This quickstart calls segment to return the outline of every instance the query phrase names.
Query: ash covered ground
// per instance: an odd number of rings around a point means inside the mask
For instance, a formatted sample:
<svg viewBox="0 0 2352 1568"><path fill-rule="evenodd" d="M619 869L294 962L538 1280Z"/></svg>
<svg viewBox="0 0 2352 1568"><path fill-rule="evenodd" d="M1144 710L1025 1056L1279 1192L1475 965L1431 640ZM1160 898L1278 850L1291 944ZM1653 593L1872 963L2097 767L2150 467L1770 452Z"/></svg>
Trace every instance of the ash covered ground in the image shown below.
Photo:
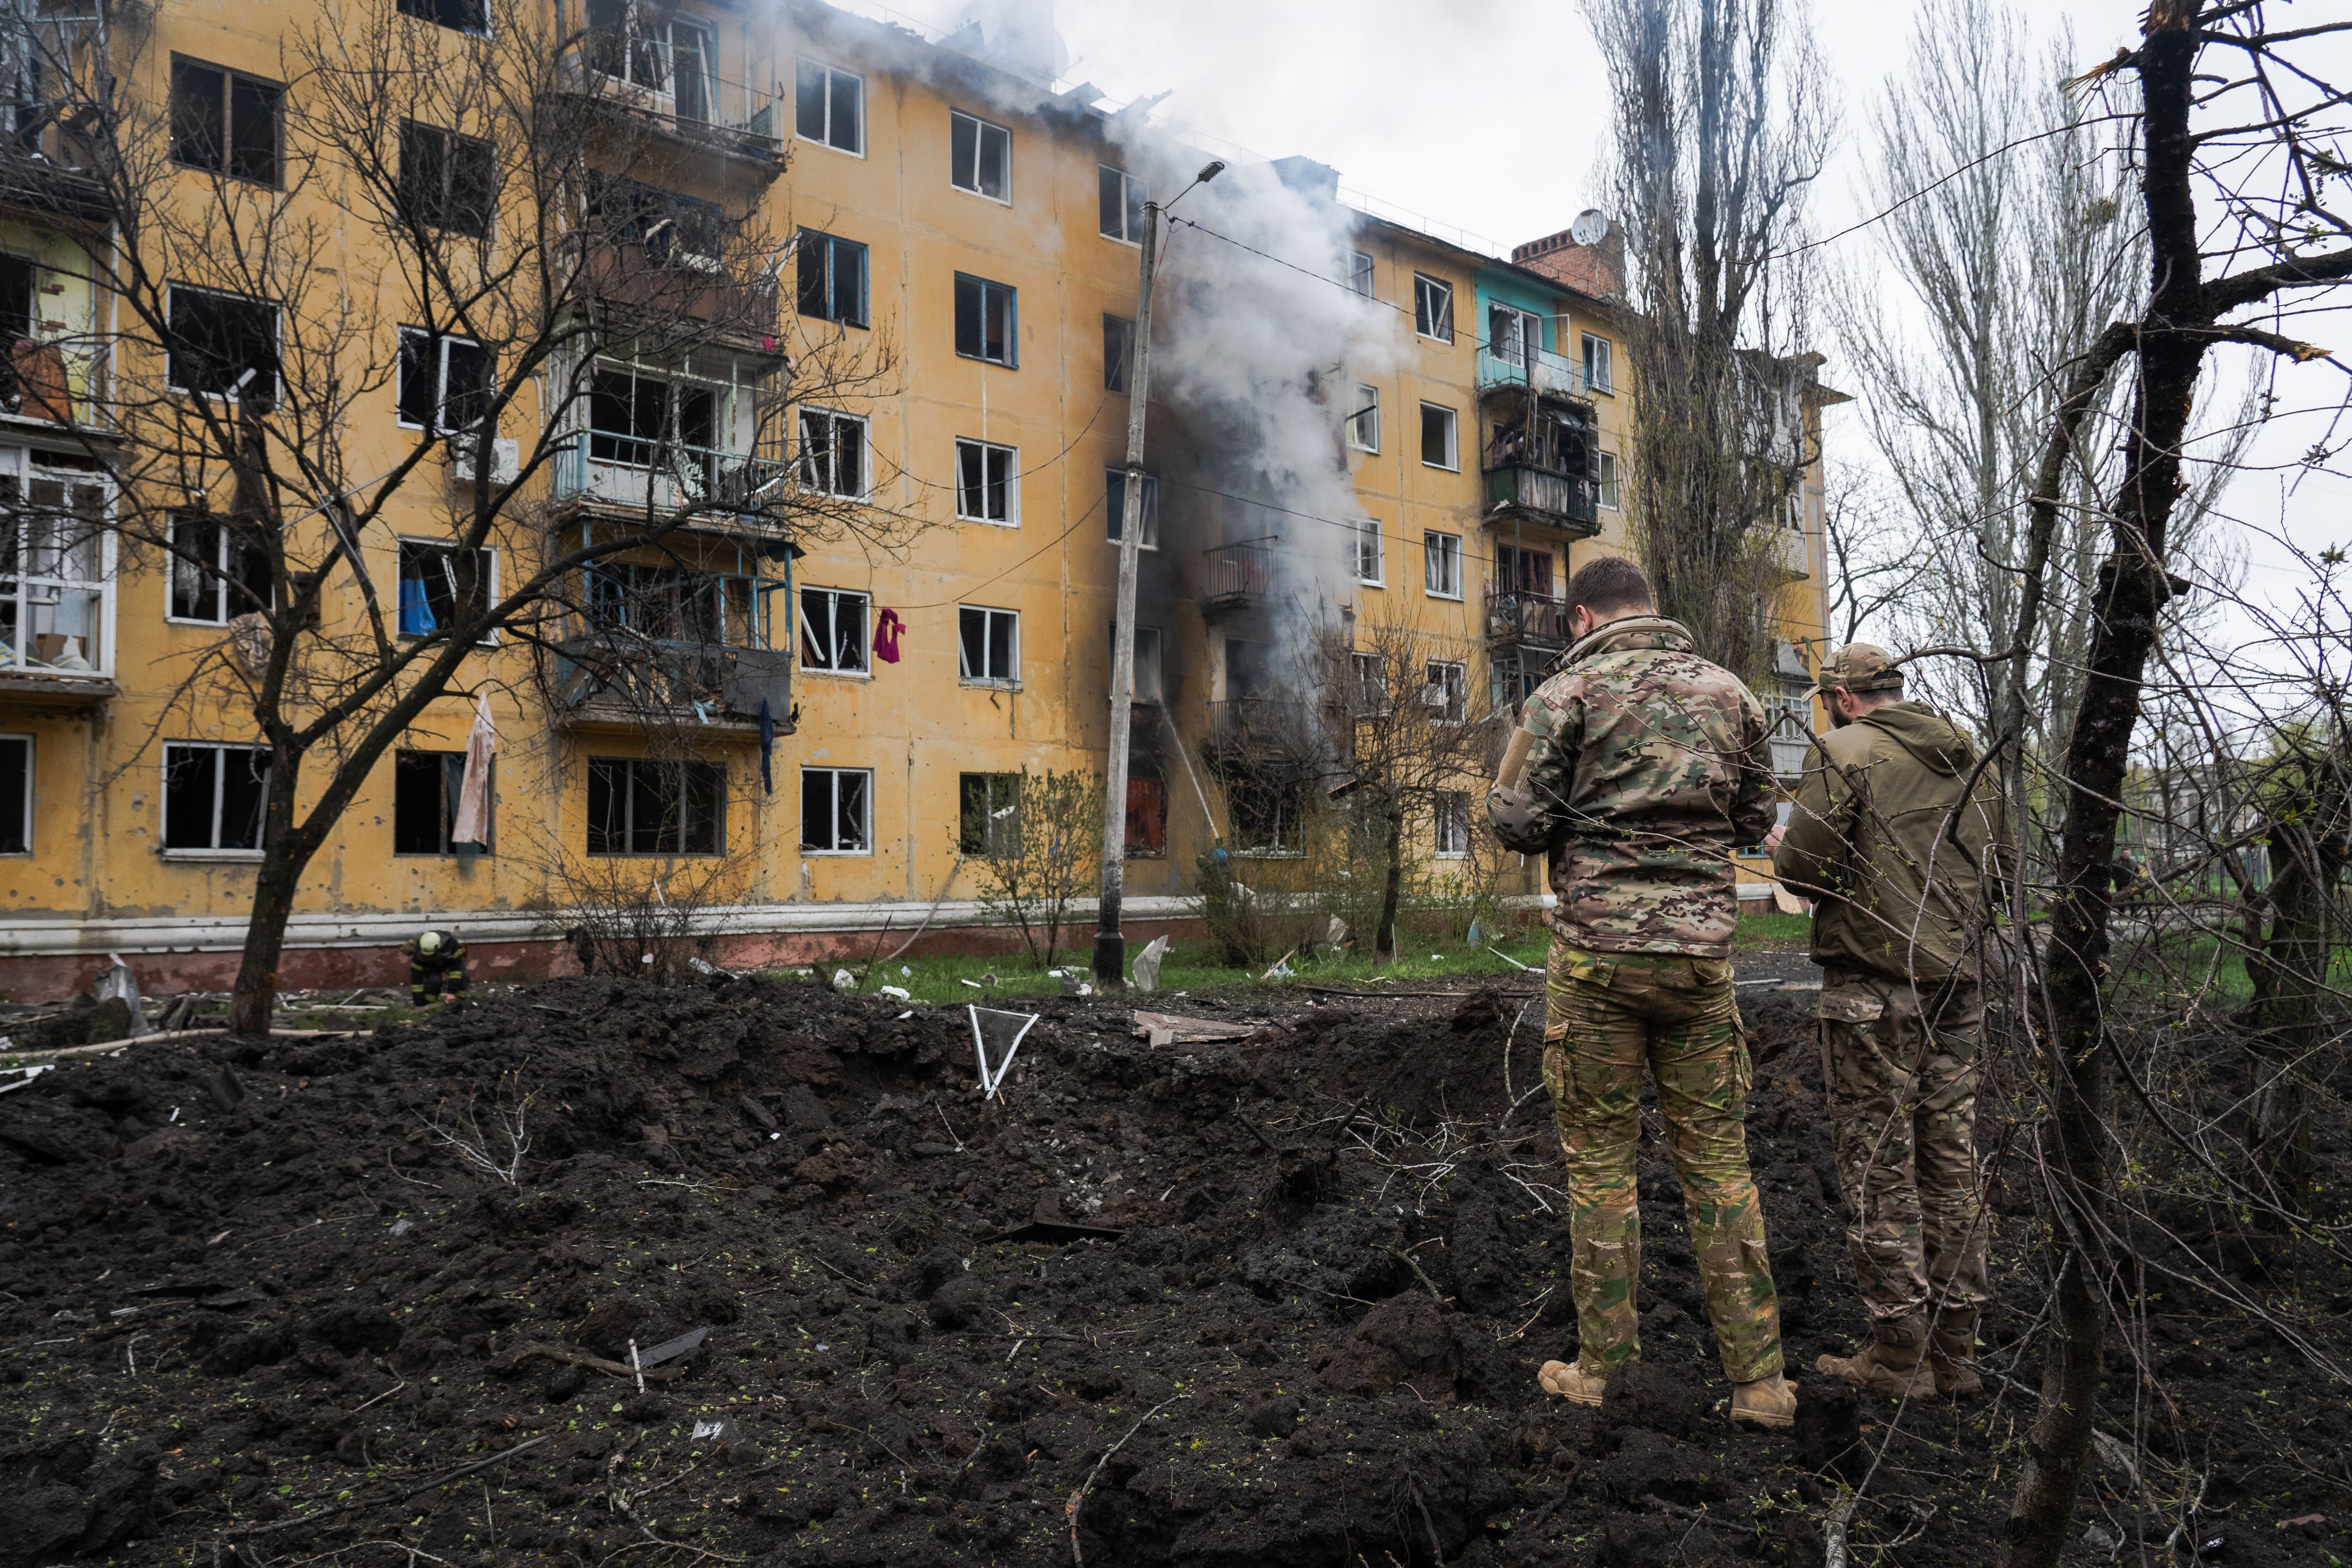
<svg viewBox="0 0 2352 1568"><path fill-rule="evenodd" d="M1748 1123L1802 1406L1791 1434L1731 1429L1670 1167L1644 1140L1644 1359L1592 1414L1541 1396L1535 1367L1575 1345L1557 1153L1537 1075L1541 1009L1525 991L1368 999L1239 994L1162 1003L1262 1027L1233 1043L1150 1047L1105 999L1047 1003L998 1102L980 1100L965 1014L726 977L682 990L583 979L516 993L425 1024L336 1038L167 1042L48 1072L0 1101L0 1563L457 1563L1246 1565L1817 1563L1841 1487L1870 1476L1853 1531L1864 1562L1989 1563L2038 1383L2034 1192L2021 1137L2009 1139L1993 1184L2000 1299L1984 1323L1992 1398L1902 1411L1811 1373L1857 1331L1806 995L1748 996L1758 1069ZM2204 1270L2179 1243L2149 1243L2146 1341L2114 1352L2105 1415L2164 1466L2095 1468L2072 1554L2151 1561L2322 1564L2352 1559L2352 1416L2273 1325L2167 1276ZM2352 1349L2345 1278L2219 1239L2208 1249L2224 1279L2341 1362ZM432 1129L489 1128L520 1087L530 1143L513 1185L476 1171ZM2188 1475L2204 1488L2197 1528L2168 1552L2154 1500ZM625 1363L698 1331L700 1342L636 1377Z"/></svg>

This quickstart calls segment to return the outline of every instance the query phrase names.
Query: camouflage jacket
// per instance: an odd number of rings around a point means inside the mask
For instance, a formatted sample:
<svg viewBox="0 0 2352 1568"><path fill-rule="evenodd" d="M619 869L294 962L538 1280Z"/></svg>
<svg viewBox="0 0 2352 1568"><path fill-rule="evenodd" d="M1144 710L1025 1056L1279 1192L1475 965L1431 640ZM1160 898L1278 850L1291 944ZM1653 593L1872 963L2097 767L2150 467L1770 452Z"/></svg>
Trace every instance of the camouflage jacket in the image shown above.
<svg viewBox="0 0 2352 1568"><path fill-rule="evenodd" d="M1520 726L1531 739L1520 784L1548 813L1548 837L1541 844L1504 841L1515 849L1547 851L1550 886L1558 900L1549 923L1567 941L1591 951L1664 952L1711 958L1728 957L1737 921L1734 847L1759 843L1774 820L1765 715L1757 699L1729 672L1696 656L1688 631L1670 619L1642 616L1609 622L1569 648L1526 705Z"/></svg>

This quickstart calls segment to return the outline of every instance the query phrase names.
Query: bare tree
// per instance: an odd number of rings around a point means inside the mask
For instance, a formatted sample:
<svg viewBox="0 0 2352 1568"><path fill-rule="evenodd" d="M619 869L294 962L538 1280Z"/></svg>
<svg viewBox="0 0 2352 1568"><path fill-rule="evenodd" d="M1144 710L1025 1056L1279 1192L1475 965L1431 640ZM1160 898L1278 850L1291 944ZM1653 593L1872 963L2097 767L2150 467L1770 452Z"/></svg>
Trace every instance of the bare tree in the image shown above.
<svg viewBox="0 0 2352 1568"><path fill-rule="evenodd" d="M783 145L715 74L697 106L677 98L656 115L628 79L646 44L628 28L559 34L533 8L506 8L487 36L431 26L381 0L344 0L285 43L284 88L203 99L208 83L155 59L134 12L110 26L21 22L15 47L40 62L56 128L107 225L77 229L119 327L96 357L111 363L89 442L115 488L110 526L128 565L154 567L226 607L224 635L180 673L168 711L249 713L258 736L236 842L261 852L232 1023L267 1028L287 922L306 869L384 754L438 698L509 679L493 644L520 644L562 665L574 700L635 679L679 703L741 707L774 674L730 658L665 668L613 636L634 595L695 600L710 529L756 549L854 529L897 545L915 524L865 500L862 452L793 410L803 399L837 407L884 387L887 348L857 353L824 321L787 325L782 291L794 242L759 221L762 195L783 167ZM703 625L761 609L705 581ZM133 89L168 77L185 102L175 114ZM396 531L446 530L422 560Z"/></svg>
<svg viewBox="0 0 2352 1568"><path fill-rule="evenodd" d="M1818 452L1814 374L1819 360L1808 352L1804 263L1798 252L1806 195L1825 160L1831 118L1822 97L1827 75L1813 47L1802 0L1584 0L1610 77L1613 101L1612 193L1625 226L1633 310L1625 331L1635 393L1629 417L1628 525L1663 613L1685 624L1706 656L1750 678L1769 665L1769 595L1790 571L1788 510Z"/></svg>
<svg viewBox="0 0 2352 1568"><path fill-rule="evenodd" d="M1920 549L1916 534L1898 513L1878 477L1866 468L1842 466L1830 472L1824 500L1824 532L1828 561L1825 623L1832 640L1843 646L1860 639L1867 628L1889 637L1875 623L1893 619L1924 599L1946 592L1935 555Z"/></svg>
<svg viewBox="0 0 2352 1568"><path fill-rule="evenodd" d="M1062 938L1074 930L1073 906L1096 881L1103 850L1104 783L1099 775L1079 771L1048 771L1034 775L1025 769L1012 778L1009 799L968 788L962 805L962 844L973 859L984 905L992 916L1019 931L1034 963L1042 969L1055 963ZM971 775L976 781L1003 775Z"/></svg>

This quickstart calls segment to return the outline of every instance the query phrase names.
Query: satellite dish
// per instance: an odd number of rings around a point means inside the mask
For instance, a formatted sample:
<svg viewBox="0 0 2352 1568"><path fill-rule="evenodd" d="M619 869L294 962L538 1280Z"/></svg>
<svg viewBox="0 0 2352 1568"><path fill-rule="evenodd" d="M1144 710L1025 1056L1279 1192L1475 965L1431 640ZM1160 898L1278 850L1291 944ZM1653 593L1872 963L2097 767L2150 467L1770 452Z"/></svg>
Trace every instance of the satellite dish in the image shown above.
<svg viewBox="0 0 2352 1568"><path fill-rule="evenodd" d="M1570 237L1579 246L1591 247L1598 244L1607 236L1608 219L1600 209L1586 209L1576 216L1570 228Z"/></svg>

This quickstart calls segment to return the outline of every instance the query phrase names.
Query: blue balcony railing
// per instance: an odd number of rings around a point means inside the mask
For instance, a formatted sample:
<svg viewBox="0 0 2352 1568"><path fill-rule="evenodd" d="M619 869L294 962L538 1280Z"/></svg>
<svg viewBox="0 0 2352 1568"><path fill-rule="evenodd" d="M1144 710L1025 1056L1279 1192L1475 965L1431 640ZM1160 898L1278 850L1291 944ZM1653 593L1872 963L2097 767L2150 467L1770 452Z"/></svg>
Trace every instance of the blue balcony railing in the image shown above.
<svg viewBox="0 0 2352 1568"><path fill-rule="evenodd" d="M1497 353L1492 346L1482 346L1477 353L1476 370L1477 383L1481 392L1495 387L1534 385L1538 392L1580 398L1589 395L1582 365L1550 351L1536 351L1531 374L1524 350L1508 350Z"/></svg>

